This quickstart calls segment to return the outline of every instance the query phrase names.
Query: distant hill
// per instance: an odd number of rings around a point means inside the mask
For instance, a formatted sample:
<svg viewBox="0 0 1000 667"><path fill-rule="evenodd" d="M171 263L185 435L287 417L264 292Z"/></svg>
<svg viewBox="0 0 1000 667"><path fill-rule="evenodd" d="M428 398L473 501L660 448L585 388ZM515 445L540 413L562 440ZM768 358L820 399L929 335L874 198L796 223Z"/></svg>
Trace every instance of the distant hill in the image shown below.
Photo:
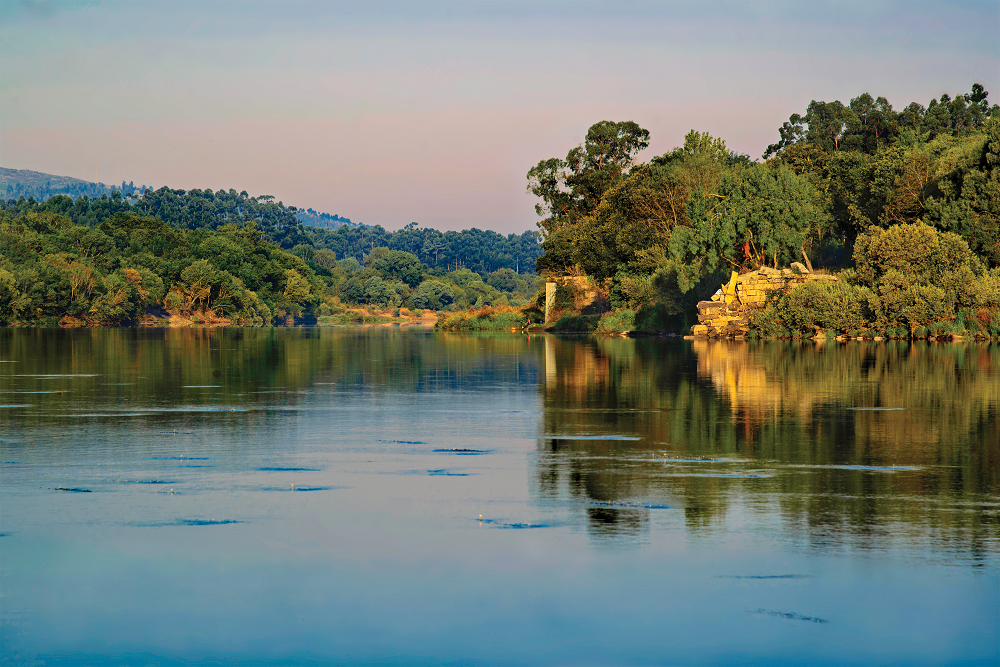
<svg viewBox="0 0 1000 667"><path fill-rule="evenodd" d="M145 185L136 186L131 182L118 185L107 185L102 182L95 183L71 177L50 174L24 169L0 168L0 199L34 198L36 201L43 202L56 195L67 195L75 199L84 195L94 198L117 191L126 197L140 194L145 190L153 188ZM296 210L295 217L305 225L312 227L328 229L337 229L343 226L358 228L364 225L342 216L317 211L309 208Z"/></svg>
<svg viewBox="0 0 1000 667"><path fill-rule="evenodd" d="M91 198L117 191L126 196L142 192L150 186L135 186L132 182L119 185L107 185L101 182L95 183L71 177L49 174L30 170L6 168L0 167L0 198L13 199L34 197L38 201L44 201L55 195L63 194L74 198L86 195Z"/></svg>

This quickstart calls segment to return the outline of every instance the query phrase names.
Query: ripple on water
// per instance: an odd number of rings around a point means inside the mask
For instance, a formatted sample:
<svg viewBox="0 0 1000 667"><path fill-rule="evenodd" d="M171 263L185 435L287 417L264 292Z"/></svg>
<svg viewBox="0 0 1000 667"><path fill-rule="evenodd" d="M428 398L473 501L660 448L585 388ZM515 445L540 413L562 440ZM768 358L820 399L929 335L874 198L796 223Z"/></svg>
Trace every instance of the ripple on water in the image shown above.
<svg viewBox="0 0 1000 667"><path fill-rule="evenodd" d="M33 377L42 379L59 378L88 377L96 377L100 374L19 374L12 377Z"/></svg>
<svg viewBox="0 0 1000 667"><path fill-rule="evenodd" d="M154 485L167 484L172 484L177 483L173 481L151 479L151 480L135 479L137 480L122 479L118 479L116 483L123 484Z"/></svg>
<svg viewBox="0 0 1000 667"><path fill-rule="evenodd" d="M801 615L796 613L775 611L761 608L762 609L749 610L750 614L767 615L788 620L795 620L822 624L829 623L828 620L820 618Z"/></svg>
<svg viewBox="0 0 1000 667"><path fill-rule="evenodd" d="M604 435L578 435L556 434L547 434L543 438L553 440L594 440L599 441L603 440L616 441L638 441L643 438L636 436L616 435L612 434Z"/></svg>
<svg viewBox="0 0 1000 667"><path fill-rule="evenodd" d="M852 465L848 464L838 465L837 464L825 465L792 464L784 467L791 468L841 470L851 470L881 472L890 473L922 470L922 466L896 465L883 466L873 465Z"/></svg>
<svg viewBox="0 0 1000 667"><path fill-rule="evenodd" d="M303 492L324 491L345 489L349 487L341 486L301 486L293 484L287 487L266 487L261 489L261 491L274 492Z"/></svg>
<svg viewBox="0 0 1000 667"><path fill-rule="evenodd" d="M199 457L177 456L154 456L149 460L161 460L184 461L205 461L210 460L210 457Z"/></svg>
<svg viewBox="0 0 1000 667"><path fill-rule="evenodd" d="M196 526L221 525L243 523L243 521L230 519L180 519L173 525Z"/></svg>
<svg viewBox="0 0 1000 667"><path fill-rule="evenodd" d="M747 580L788 580L812 578L812 575L792 574L783 574L779 575L717 575L716 578Z"/></svg>
<svg viewBox="0 0 1000 667"><path fill-rule="evenodd" d="M461 448L447 448L445 449L434 449L433 452L438 453L447 453L459 455L480 455L490 453L492 450L484 450Z"/></svg>
<svg viewBox="0 0 1000 667"><path fill-rule="evenodd" d="M486 519L479 517L476 521L483 525L487 525L494 528L505 529L514 529L519 530L537 528L546 528L553 527L549 524L539 524L516 522L510 522L494 519Z"/></svg>
<svg viewBox="0 0 1000 667"><path fill-rule="evenodd" d="M621 508L632 509L670 509L669 505L646 503L640 502L618 501L611 501L589 500L590 501L583 501L592 506Z"/></svg>

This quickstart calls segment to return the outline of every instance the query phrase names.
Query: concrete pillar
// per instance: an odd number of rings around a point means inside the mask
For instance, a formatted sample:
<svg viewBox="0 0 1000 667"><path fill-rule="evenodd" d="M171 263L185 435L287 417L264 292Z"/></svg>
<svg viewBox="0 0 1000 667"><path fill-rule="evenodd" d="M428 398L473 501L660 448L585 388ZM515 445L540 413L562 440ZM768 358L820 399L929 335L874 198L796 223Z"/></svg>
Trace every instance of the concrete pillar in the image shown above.
<svg viewBox="0 0 1000 667"><path fill-rule="evenodd" d="M546 282L546 288L544 318L545 323L549 322L550 314L554 307L556 294L557 284L553 282Z"/></svg>

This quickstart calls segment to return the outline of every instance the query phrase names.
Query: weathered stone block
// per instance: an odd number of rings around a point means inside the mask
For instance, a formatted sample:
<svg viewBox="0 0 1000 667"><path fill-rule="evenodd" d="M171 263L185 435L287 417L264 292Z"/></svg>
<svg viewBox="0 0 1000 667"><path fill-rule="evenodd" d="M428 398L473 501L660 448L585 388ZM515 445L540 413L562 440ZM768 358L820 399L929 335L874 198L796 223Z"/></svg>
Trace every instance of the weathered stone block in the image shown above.
<svg viewBox="0 0 1000 667"><path fill-rule="evenodd" d="M717 312L726 308L728 305L721 301L702 301L697 304L698 311L707 312Z"/></svg>

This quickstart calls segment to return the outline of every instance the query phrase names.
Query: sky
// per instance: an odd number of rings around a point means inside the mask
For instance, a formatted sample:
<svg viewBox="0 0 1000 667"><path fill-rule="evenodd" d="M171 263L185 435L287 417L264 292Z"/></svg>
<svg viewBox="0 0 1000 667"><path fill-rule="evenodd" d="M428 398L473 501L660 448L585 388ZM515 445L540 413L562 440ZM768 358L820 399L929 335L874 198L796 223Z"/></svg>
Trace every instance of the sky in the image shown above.
<svg viewBox="0 0 1000 667"><path fill-rule="evenodd" d="M978 82L1000 102L1000 2L861 1L545 2L233 2L213 1L69 2L0 0L0 166L116 183L187 188L234 189L396 230L411 221L442 230L476 227L508 233L535 229L534 198L526 190L526 172L541 159L565 156L598 120L634 121L651 132L651 146L638 157L642 162L678 146L691 128L725 139L729 148L758 158L791 113L803 113L810 100L849 100L865 92L887 98L895 108L967 92Z"/></svg>

